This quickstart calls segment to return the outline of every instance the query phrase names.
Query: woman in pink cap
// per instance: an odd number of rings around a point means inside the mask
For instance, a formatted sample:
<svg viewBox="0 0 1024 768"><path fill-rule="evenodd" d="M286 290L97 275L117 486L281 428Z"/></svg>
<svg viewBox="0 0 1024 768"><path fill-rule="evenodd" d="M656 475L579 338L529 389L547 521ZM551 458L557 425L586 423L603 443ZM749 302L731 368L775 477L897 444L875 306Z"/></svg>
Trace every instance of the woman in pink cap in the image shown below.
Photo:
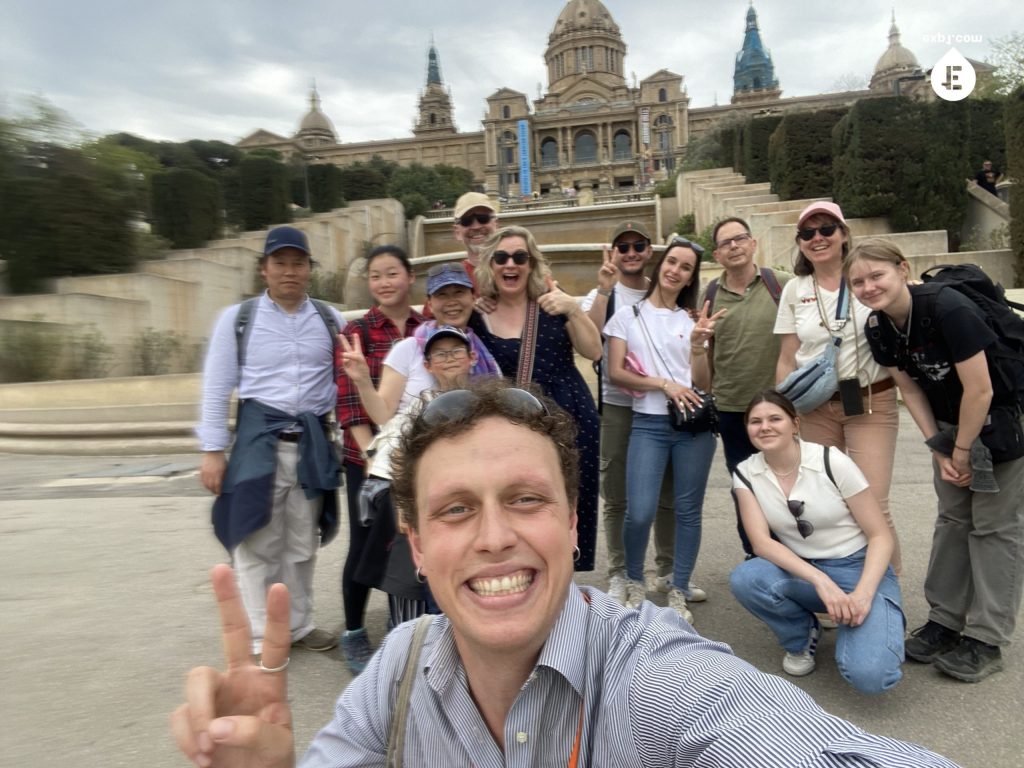
<svg viewBox="0 0 1024 768"><path fill-rule="evenodd" d="M885 368L874 362L864 326L871 311L855 299L844 280L841 267L851 245L851 235L840 207L832 202L814 202L802 211L798 220L796 238L798 253L794 267L796 278L788 282L782 291L774 332L782 337L775 381L781 384L789 375L823 354L830 344L835 344L838 388L827 401L801 414L802 439L834 447L847 452L867 479L896 540L891 562L898 575L902 567L899 543L889 509L889 496L899 420L895 385Z"/></svg>

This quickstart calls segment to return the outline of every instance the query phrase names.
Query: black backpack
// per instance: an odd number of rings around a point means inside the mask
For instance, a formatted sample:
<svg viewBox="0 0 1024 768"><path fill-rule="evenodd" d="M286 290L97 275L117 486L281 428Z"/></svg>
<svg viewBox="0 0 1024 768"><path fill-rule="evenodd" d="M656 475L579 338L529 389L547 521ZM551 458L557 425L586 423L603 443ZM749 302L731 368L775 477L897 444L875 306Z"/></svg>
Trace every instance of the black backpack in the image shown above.
<svg viewBox="0 0 1024 768"><path fill-rule="evenodd" d="M993 381L994 392L1008 400L1011 394L1018 407L1024 407L1024 319L1013 310L1024 310L1024 304L1008 301L1003 286L994 282L981 268L974 264L940 265L924 271L921 276L925 290L917 289L914 294L926 296L926 309L922 323L929 338L934 331L930 323L935 314L936 297L940 291L947 289L956 290L981 309L987 323L997 337L997 342L987 351L990 369L999 379Z"/></svg>

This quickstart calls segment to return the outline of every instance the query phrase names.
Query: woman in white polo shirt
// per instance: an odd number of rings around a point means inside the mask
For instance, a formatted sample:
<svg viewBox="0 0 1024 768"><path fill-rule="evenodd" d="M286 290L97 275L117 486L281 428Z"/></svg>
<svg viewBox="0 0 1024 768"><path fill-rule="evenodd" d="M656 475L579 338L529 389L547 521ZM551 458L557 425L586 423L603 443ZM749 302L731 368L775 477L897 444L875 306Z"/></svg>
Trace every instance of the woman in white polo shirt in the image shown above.
<svg viewBox="0 0 1024 768"><path fill-rule="evenodd" d="M896 685L902 677L904 621L897 578L889 565L894 539L860 469L844 452L799 439L800 420L791 402L772 389L756 394L745 414L748 436L759 452L740 464L733 478L742 518L756 557L739 565L731 574L731 588L738 601L770 627L786 651L782 667L790 676L805 676L815 669L815 651L821 630L816 613L827 613L838 625L835 657L841 675L860 692L879 693Z"/></svg>

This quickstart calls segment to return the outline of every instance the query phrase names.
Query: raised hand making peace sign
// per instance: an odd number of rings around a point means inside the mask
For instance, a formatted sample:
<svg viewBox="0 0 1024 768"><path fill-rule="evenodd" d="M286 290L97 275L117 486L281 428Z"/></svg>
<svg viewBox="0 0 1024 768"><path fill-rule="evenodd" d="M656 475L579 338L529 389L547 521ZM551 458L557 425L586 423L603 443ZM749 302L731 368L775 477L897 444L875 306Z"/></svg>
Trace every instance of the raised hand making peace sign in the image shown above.
<svg viewBox="0 0 1024 768"><path fill-rule="evenodd" d="M706 301L703 305L692 330L690 339L692 348L702 346L707 342L711 341L714 335L716 321L729 311L725 309L720 310L709 317L710 302Z"/></svg>
<svg viewBox="0 0 1024 768"><path fill-rule="evenodd" d="M293 766L294 750L291 713L287 701L287 668L291 643L288 589L282 584L273 584L267 595L267 619L261 660L257 663L250 658L251 636L248 621L236 586L234 573L229 566L223 564L213 567L211 579L218 602L222 623L222 637L227 669L221 672L210 667L196 667L187 674L186 702L171 714L172 731L181 751L200 768L264 768Z"/></svg>

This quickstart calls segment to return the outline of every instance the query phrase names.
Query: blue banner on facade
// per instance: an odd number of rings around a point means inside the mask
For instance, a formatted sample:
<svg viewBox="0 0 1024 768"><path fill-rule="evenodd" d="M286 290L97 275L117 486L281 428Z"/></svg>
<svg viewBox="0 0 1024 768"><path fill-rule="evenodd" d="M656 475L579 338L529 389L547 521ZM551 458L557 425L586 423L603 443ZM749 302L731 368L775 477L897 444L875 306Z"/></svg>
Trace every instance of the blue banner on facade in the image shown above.
<svg viewBox="0 0 1024 768"><path fill-rule="evenodd" d="M527 120L521 118L518 122L519 173L520 179L520 194L524 196L532 196L531 172L529 135L529 124Z"/></svg>

